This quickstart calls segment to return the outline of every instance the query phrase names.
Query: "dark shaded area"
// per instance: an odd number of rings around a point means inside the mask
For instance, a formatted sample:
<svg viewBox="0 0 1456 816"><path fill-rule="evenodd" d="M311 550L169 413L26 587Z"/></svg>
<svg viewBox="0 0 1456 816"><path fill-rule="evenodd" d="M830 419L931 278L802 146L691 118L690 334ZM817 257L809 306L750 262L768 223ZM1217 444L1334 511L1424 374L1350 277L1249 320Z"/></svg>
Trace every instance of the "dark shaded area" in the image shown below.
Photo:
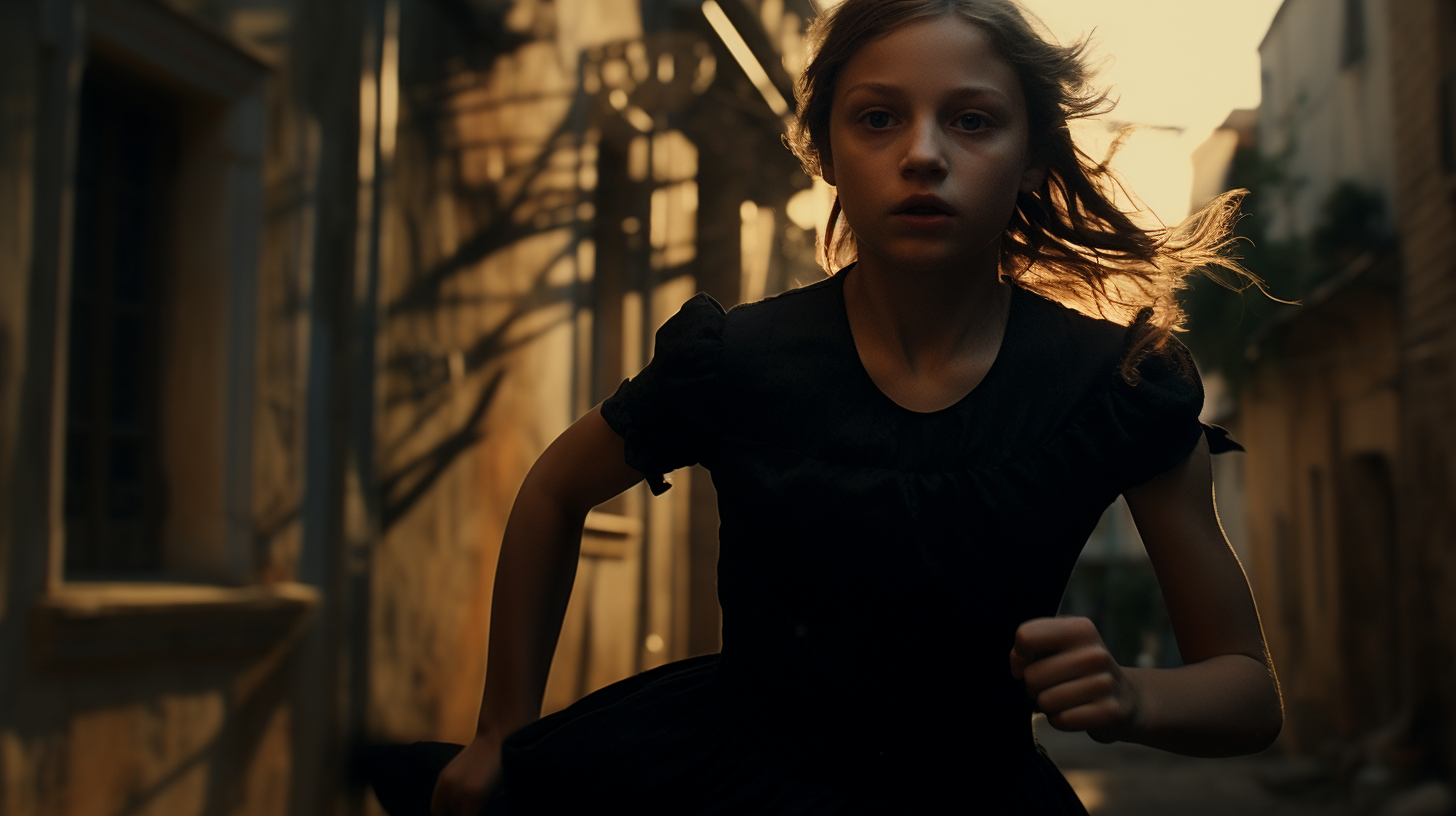
<svg viewBox="0 0 1456 816"><path fill-rule="evenodd" d="M1121 666L1137 666L1150 657L1154 668L1171 668L1182 665L1156 575L1149 561L1119 558L1100 562L1080 562L1073 572L1058 614L1083 616L1092 619L1110 652Z"/></svg>
<svg viewBox="0 0 1456 816"><path fill-rule="evenodd" d="M417 742L408 745L396 744L367 745L357 749L351 761L351 773L356 783L369 785L389 816L432 816L429 807L435 784L441 771L464 747L458 744L435 742ZM488 816L496 811L503 793L498 789L495 797L488 803L480 816Z"/></svg>
<svg viewBox="0 0 1456 816"><path fill-rule="evenodd" d="M166 500L160 460L162 301L166 287L175 160L180 141L181 102L172 92L98 53L89 61L81 83L67 389L64 511L67 523L66 573L73 578L90 573L153 571L161 568L160 538Z"/></svg>

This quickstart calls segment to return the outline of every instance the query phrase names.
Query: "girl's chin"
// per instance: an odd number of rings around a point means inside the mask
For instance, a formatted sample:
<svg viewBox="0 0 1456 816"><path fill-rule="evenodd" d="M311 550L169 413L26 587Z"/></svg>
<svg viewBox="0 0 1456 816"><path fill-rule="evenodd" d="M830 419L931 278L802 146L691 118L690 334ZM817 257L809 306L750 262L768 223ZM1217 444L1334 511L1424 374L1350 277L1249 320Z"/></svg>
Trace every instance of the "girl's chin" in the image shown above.
<svg viewBox="0 0 1456 816"><path fill-rule="evenodd" d="M963 247L923 246L895 247L867 253L862 247L860 254L862 260L871 260L874 264L896 269L909 273L923 272L930 273L947 270L963 271L970 267L987 264L994 268L998 265L999 252L990 247L977 251Z"/></svg>

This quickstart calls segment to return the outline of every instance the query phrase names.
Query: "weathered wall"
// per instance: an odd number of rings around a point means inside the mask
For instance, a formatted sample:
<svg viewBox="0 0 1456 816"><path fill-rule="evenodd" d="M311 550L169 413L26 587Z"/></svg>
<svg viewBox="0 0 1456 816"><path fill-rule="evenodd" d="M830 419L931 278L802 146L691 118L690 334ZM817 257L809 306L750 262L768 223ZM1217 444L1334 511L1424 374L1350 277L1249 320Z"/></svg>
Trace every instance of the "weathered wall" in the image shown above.
<svg viewBox="0 0 1456 816"><path fill-rule="evenodd" d="M0 85L0 110L6 111L0 129L0 519L14 520L20 440L17 434L25 369L25 339L32 328L27 319L27 306L31 293L28 271L34 260L33 224L34 220L38 105L37 95L41 71L35 7L10 3L0 10L0 75L11 79ZM11 567L16 529L10 522L0 523L0 588L0 622L11 618ZM7 673L0 673L0 697L5 694L4 684Z"/></svg>
<svg viewBox="0 0 1456 816"><path fill-rule="evenodd" d="M11 3L3 8L5 128L0 181L0 228L6 252L0 268L0 450L5 463L0 482L0 565L6 590L0 643L0 812L18 814L323 812L341 785L322 779L298 744L317 724L295 714L306 679L298 672L298 630L317 594L285 583L296 578L302 451L297 420L303 399L301 335L307 331L306 285L329 252L311 253L313 243L350 246L353 186L351 177L340 195L319 191L319 156L329 152L357 157L357 36L340 41L360 24L351 7L305 2L283 6L242 2L177 4L182 13L268 66L264 160L265 211L258 287L255 464L259 584L239 589L140 582L80 585L64 582L55 568L62 542L52 520L60 476L50 439L61 414L53 396L64 295L70 239L68 174L74 166L74 97L85 47L87 8L70 2ZM183 423L173 423L171 442L205 466L200 478L220 481L217 432L189 440ZM176 351L217 356L212 336ZM221 528L228 521L215 506L200 526ZM217 387L197 378L176 380L183 389ZM317 68L305 80L290 70L290 61ZM175 560L183 566L196 554L184 552Z"/></svg>
<svg viewBox="0 0 1456 816"><path fill-rule="evenodd" d="M1270 222L1270 235L1281 239L1310 233L1320 222L1320 209L1336 183L1351 180L1380 193L1388 206L1393 194L1393 160L1390 125L1397 112L1390 94L1392 53L1402 49L1390 36L1385 0L1364 0L1364 28L1358 36L1364 54L1348 65L1342 63L1346 37L1343 4L1321 0L1291 0L1283 4L1259 48L1265 80L1260 107L1259 147L1265 156L1278 162L1286 183Z"/></svg>
<svg viewBox="0 0 1456 816"><path fill-rule="evenodd" d="M728 304L814 278L812 232L785 219L788 200L809 185L779 141L781 125L704 20L698 3L577 0L464 3L445 0L168 1L188 27L264 66L261 223L256 258L250 473L250 536L237 586L131 580L81 584L60 572L56 379L64 379L65 282L74 96L85 49L78 4L128 0L47 0L0 7L0 96L6 112L0 160L0 626L0 814L332 813L370 807L343 775L350 747L368 739L468 739L480 693L494 562L504 521L526 469L556 434L650 359L652 333L699 287ZM640 488L593 515L547 706L557 707L610 680L717 644L713 496L707 478L683 473L669 495L649 502ZM725 8L785 92L808 4L724 2ZM225 479L215 438L192 444L180 423L167 441L205 481ZM174 552L179 565L232 554ZM199 524L237 524L212 509ZM211 336L182 351L213 354Z"/></svg>
<svg viewBox="0 0 1456 816"><path fill-rule="evenodd" d="M377 734L403 739L432 734L464 742L471 736L483 675L490 590L501 533L517 487L537 454L575 418L576 305L580 272L577 180L582 139L577 84L577 47L559 41L563 8L520 2L501 19L480 21L498 28L491 43L482 28L461 30L434 5L412 4L401 22L401 132L384 223L384 270L381 293L381 419L382 534L373 561L371 666L371 727ZM609 34L640 36L635 2L599 3Z"/></svg>
<svg viewBox="0 0 1456 816"><path fill-rule="evenodd" d="M1239 424L1247 443L1247 524L1256 584L1274 657L1285 687L1287 744L1307 750L1329 737L1356 738L1387 727L1416 753L1366 758L1409 774L1426 759L1435 723L1419 685L1450 685L1448 671L1433 666L1453 630L1435 613L1449 593L1437 564L1439 508L1447 504L1446 489L1419 475L1427 462L1444 469L1456 450L1442 430L1415 440L1416 417L1450 416L1452 405L1435 398L1446 380L1412 366L1414 315L1424 315L1429 330L1442 334L1451 323L1449 260L1437 261L1450 239L1450 210L1439 146L1440 27L1435 3L1366 1L1354 18L1306 0L1284 3L1260 49L1266 75L1258 138L1266 177L1259 198L1275 241L1294 241L1285 262L1305 266L1285 278L1303 287L1302 306L1275 316L1257 336L1253 374L1242 396ZM1378 197L1384 224L1348 224L1348 229L1374 229L1362 246L1341 246L1332 192L1349 183Z"/></svg>
<svg viewBox="0 0 1456 816"><path fill-rule="evenodd" d="M1330 737L1353 737L1385 722L1396 713L1393 675L1365 676L1391 664L1389 648L1402 623L1388 612L1399 593L1389 559L1396 547L1389 484L1382 505L1364 474L1371 467L1391 473L1399 459L1395 304L1387 285L1367 278L1326 301L1306 307L1306 312L1266 343L1254 377L1242 396L1238 430L1246 447L1246 521L1253 577L1271 652L1281 680L1287 715L1284 741L1305 751Z"/></svg>
<svg viewBox="0 0 1456 816"><path fill-rule="evenodd" d="M373 560L370 729L379 737L468 739L479 701L494 562L507 514L528 467L558 433L649 360L653 333L696 289L708 289L729 307L743 298L744 200L769 224L759 285L782 288L789 277L811 277L812 236L783 217L788 198L809 185L779 140L780 126L706 23L696 4L622 2L516 3L483 36L428 4L405 5L400 52L401 127L382 233L380 452L383 533ZM547 697L548 710L642 668L712 648L718 626L711 573L716 555L711 489L703 477L683 472L674 491L650 502L641 487L603 508L592 520ZM784 48L797 45L805 18L782 8L753 9L727 4L748 37L762 23Z"/></svg>
<svg viewBox="0 0 1456 816"><path fill-rule="evenodd" d="M1406 681L1421 716L1434 719L1435 732L1444 733L1444 757L1453 776L1456 772L1456 637L1456 457L1456 309L1456 205L1451 196L1455 168L1441 157L1452 149L1451 119L1443 123L1440 112L1453 110L1450 81L1456 25L1450 6L1430 0L1407 0L1390 6L1391 36L1401 46L1392 53L1394 105L1403 115L1395 120L1397 203L1405 274L1401 313L1402 445L1407 464L1400 478L1400 491L1407 501L1402 508L1402 548L1407 557L1404 567L1412 581L1409 614L1411 639Z"/></svg>
<svg viewBox="0 0 1456 816"><path fill-rule="evenodd" d="M1318 16L1319 3L1286 2L1261 50L1269 76L1261 116L1261 149L1280 175L1268 200L1286 236L1313 227L1315 193L1351 179L1383 194L1391 233L1387 244L1362 258L1343 258L1338 273L1311 291L1301 312L1275 321L1258 344L1261 355L1242 401L1241 429L1248 442L1248 524L1259 594L1276 599L1263 613L1290 710L1285 739L1295 747L1312 748L1326 737L1358 737L1385 728L1384 746L1360 760L1386 765L1403 781L1429 774L1456 775L1456 601L1456 495L1451 473L1456 447L1450 419L1456 415L1456 206L1451 193L1456 173L1452 46L1456 41L1456 11L1434 0L1364 3L1366 52L1358 63L1342 66L1336 57L1346 34L1336 15Z"/></svg>

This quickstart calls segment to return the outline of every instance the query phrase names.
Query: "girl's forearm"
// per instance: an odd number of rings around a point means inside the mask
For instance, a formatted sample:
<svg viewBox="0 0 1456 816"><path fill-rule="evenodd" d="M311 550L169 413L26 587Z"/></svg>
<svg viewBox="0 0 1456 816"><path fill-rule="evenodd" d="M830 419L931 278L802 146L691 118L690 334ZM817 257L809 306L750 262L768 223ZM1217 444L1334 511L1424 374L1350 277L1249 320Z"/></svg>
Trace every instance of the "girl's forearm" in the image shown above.
<svg viewBox="0 0 1456 816"><path fill-rule="evenodd" d="M549 670L575 576L586 510L570 507L537 486L529 475L508 518L497 568L492 601L486 679L476 734L502 737L539 717Z"/></svg>
<svg viewBox="0 0 1456 816"><path fill-rule="evenodd" d="M1277 683L1267 665L1244 654L1222 655L1175 669L1149 669L1129 668L1124 670L1137 692L1138 704L1131 726L1121 739L1189 756L1212 757L1241 755L1260 751L1271 745L1282 727L1283 716Z"/></svg>

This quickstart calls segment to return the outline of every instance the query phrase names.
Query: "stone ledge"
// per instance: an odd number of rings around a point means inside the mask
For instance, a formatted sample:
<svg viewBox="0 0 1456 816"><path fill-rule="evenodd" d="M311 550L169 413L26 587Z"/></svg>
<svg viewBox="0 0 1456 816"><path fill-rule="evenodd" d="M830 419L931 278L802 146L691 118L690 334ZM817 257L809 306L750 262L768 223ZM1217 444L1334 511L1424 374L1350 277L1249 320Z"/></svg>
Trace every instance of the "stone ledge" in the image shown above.
<svg viewBox="0 0 1456 816"><path fill-rule="evenodd" d="M134 663L181 662L262 654L298 635L319 601L319 592L310 586L295 583L234 587L189 584L72 582L64 584L41 600L36 608L34 644L39 665L55 668Z"/></svg>

